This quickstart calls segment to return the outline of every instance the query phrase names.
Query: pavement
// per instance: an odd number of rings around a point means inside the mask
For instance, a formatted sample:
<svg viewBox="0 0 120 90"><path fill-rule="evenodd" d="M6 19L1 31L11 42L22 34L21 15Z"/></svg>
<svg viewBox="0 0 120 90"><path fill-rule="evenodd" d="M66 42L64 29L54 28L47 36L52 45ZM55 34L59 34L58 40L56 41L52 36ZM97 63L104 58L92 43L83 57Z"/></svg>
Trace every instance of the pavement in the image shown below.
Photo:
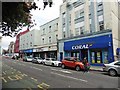
<svg viewBox="0 0 120 90"><path fill-rule="evenodd" d="M92 66L91 65L90 70L95 71L103 71L102 67L103 69L103 66Z"/></svg>

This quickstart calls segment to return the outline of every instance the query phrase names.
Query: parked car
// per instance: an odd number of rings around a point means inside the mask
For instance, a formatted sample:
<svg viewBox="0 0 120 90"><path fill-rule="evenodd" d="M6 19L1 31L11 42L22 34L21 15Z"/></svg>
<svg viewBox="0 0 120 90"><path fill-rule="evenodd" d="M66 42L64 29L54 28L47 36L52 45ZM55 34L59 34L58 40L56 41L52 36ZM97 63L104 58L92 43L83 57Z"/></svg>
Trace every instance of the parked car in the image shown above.
<svg viewBox="0 0 120 90"><path fill-rule="evenodd" d="M65 57L62 61L62 63L61 67L63 68L70 67L68 68L73 68L77 71L83 70L84 69L84 65L83 64L78 58L74 57ZM88 62L87 64L89 67L90 70L90 64Z"/></svg>
<svg viewBox="0 0 120 90"><path fill-rule="evenodd" d="M103 71L108 72L109 75L111 76L115 76L120 74L120 60L116 61L113 62L108 64L104 64L103 69Z"/></svg>
<svg viewBox="0 0 120 90"><path fill-rule="evenodd" d="M43 64L47 65L56 66L61 66L61 62L54 58L47 58L43 60Z"/></svg>
<svg viewBox="0 0 120 90"><path fill-rule="evenodd" d="M23 61L26 61L31 62L33 58L34 57L26 56L24 58L23 56Z"/></svg>
<svg viewBox="0 0 120 90"><path fill-rule="evenodd" d="M43 60L41 57L34 57L32 60L33 63L40 63L41 64Z"/></svg>

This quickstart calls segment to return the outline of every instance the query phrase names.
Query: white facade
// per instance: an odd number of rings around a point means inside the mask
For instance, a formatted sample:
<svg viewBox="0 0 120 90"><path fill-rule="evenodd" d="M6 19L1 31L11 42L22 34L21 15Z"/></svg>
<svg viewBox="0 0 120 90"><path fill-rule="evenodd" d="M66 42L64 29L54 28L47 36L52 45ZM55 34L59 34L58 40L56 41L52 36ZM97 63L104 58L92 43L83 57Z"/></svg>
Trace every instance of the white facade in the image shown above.
<svg viewBox="0 0 120 90"><path fill-rule="evenodd" d="M59 29L59 39L62 39L71 37L75 36L84 35L90 33L92 33L100 31L109 29L112 30L113 42L113 49L115 57L116 55L116 49L120 47L120 37L119 32L120 34L120 28L118 28L118 22L120 22L120 19L119 20L118 17L120 18L120 16L118 13L120 12L120 9L117 8L120 7L118 4L117 0L108 1L104 0L95 0L91 2L91 0L63 0L63 4L60 7L60 11L59 22L60 20Z"/></svg>
<svg viewBox="0 0 120 90"><path fill-rule="evenodd" d="M44 24L45 25L41 25L40 28L39 39L40 37L39 42L40 42L39 46L34 47L36 48L36 50L35 52L43 53L42 52L45 54L42 56L43 58L50 57L52 56L46 54L49 54L46 52L54 52L54 55L56 55L57 52L57 46L58 32L58 28L59 18L57 18L53 20ZM56 57L58 56L56 56L54 56Z"/></svg>
<svg viewBox="0 0 120 90"><path fill-rule="evenodd" d="M8 51L9 55L14 55L14 42L10 42L9 46L8 47Z"/></svg>
<svg viewBox="0 0 120 90"><path fill-rule="evenodd" d="M32 53L32 56L37 57L35 56L39 56L43 58L50 57L52 56L57 57L56 54L57 56L57 46L58 32L58 28L59 18L57 18L53 20L49 22L48 22L45 24L40 26L40 30L34 30L30 31L25 34L20 36L20 51L21 49L24 53L28 52L26 53ZM28 51L31 50L30 52Z"/></svg>
<svg viewBox="0 0 120 90"><path fill-rule="evenodd" d="M0 56L2 53L1 43L2 41L2 37L0 35Z"/></svg>
<svg viewBox="0 0 120 90"><path fill-rule="evenodd" d="M40 31L38 30L33 30L31 31L30 31L25 34L20 36L20 45L19 50L24 50L31 49L35 48L33 47L36 46L40 45L39 38L40 40L39 35Z"/></svg>
<svg viewBox="0 0 120 90"><path fill-rule="evenodd" d="M57 45L57 39L58 39L58 23L59 23L59 18L57 18L41 26L40 26L40 31L41 33L40 33L40 46L39 47L44 47L45 48L45 47L48 48L49 46L53 46L54 47L55 46L55 50L57 50L56 45ZM53 48L51 47L51 48ZM52 49L51 50L52 50Z"/></svg>

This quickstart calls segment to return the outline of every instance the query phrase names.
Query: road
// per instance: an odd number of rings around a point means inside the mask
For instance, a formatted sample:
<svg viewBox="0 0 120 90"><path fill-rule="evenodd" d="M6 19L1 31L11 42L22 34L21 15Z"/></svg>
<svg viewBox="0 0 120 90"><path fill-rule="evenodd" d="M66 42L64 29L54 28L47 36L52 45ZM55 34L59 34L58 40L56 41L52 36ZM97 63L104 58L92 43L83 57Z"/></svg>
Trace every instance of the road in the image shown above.
<svg viewBox="0 0 120 90"><path fill-rule="evenodd" d="M2 75L0 74L1 81L2 79L2 88L20 88L24 90L32 90L32 88L36 88L39 89L44 90L52 88L88 88L108 88L112 90L114 90L111 88L118 88L119 82L119 77L112 77L108 75L106 75L106 73L95 71L91 71L88 73L84 73L81 71L77 71L69 69L62 69L59 67L53 67L40 64L36 64L29 62L25 62L16 60L8 59L3 57L1 61L0 59L0 65L2 65Z"/></svg>

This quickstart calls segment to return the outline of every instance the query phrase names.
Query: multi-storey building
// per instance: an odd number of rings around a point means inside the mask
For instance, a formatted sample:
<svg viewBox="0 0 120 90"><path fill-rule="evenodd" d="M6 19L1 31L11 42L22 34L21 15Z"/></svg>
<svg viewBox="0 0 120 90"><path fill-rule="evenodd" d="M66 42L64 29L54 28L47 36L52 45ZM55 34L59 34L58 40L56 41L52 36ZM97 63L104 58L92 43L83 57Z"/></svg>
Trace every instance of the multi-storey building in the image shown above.
<svg viewBox="0 0 120 90"><path fill-rule="evenodd" d="M2 37L0 35L0 55L2 54L1 51L2 53L1 49L1 45Z"/></svg>
<svg viewBox="0 0 120 90"><path fill-rule="evenodd" d="M59 18L57 18L53 20L49 22L48 22L43 25L40 26L40 31L39 35L40 35L39 39L40 45L35 47L37 49L35 50L37 55L38 53L40 57L45 58L51 58L49 57L53 58L57 58L57 46L58 32L58 28Z"/></svg>
<svg viewBox="0 0 120 90"><path fill-rule="evenodd" d="M43 25L40 26L40 30L34 30L27 32L29 33L25 33L25 34L20 36L20 49L21 53L23 53L27 55L27 56L32 55L34 57L38 56L42 58L47 58L51 57L53 58L57 58L57 47L58 31L58 26L59 18L57 18L53 20L49 22L48 22Z"/></svg>
<svg viewBox="0 0 120 90"><path fill-rule="evenodd" d="M78 57L81 61L84 57L87 57L89 63L96 65L102 65L103 63L107 63L111 62L115 60L117 55L116 50L119 51L120 45L120 29L118 26L120 22L120 14L119 16L120 8L119 10L120 7L117 1L118 0L114 0L106 2L106 0L63 0L63 4L60 6L59 27L60 25L59 29L58 34L59 32L59 48L58 59L62 60L63 57L72 56Z"/></svg>
<svg viewBox="0 0 120 90"><path fill-rule="evenodd" d="M29 30L25 30L25 31L19 33L16 37L15 45L14 52L18 54L19 53L20 53L19 49L20 37L22 35L28 32L29 32Z"/></svg>
<svg viewBox="0 0 120 90"><path fill-rule="evenodd" d="M13 41L11 42L10 43L8 47L8 54L11 56L15 55L14 54L14 47L15 43Z"/></svg>
<svg viewBox="0 0 120 90"><path fill-rule="evenodd" d="M30 55L33 56L33 50L34 46L36 46L40 44L39 39L40 39L39 36L39 30L33 30L31 31L30 31L22 35L20 35L20 42L19 47L20 53L25 55L30 56Z"/></svg>

